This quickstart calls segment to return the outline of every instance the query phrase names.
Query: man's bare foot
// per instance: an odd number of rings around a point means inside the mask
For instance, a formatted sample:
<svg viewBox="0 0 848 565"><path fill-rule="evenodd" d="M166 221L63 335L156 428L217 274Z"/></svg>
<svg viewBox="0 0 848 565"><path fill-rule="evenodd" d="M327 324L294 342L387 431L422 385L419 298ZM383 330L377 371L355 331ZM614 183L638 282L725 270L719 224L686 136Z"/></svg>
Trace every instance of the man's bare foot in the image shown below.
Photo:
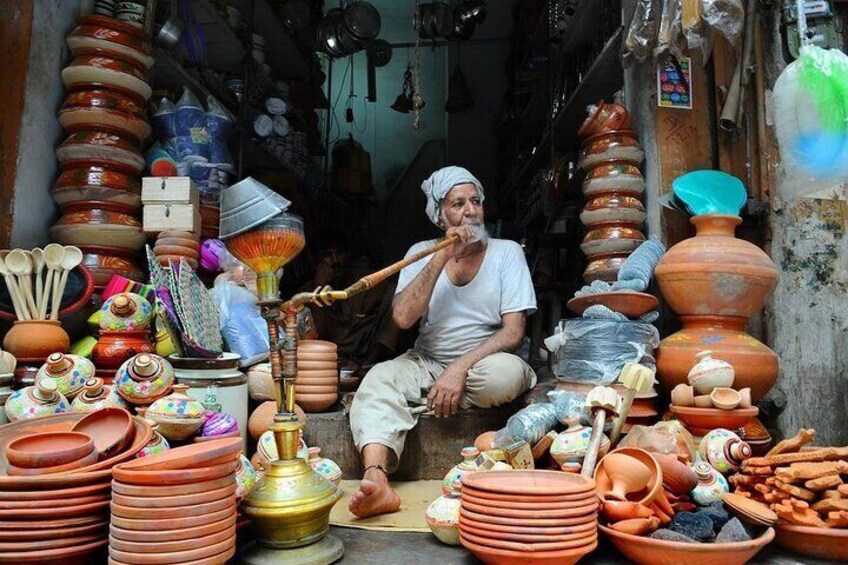
<svg viewBox="0 0 848 565"><path fill-rule="evenodd" d="M351 499L349 506L349 511L359 518L365 518L377 515L400 511L401 500L395 491L391 488L387 482L379 483L371 480L363 479L360 484L360 488Z"/></svg>

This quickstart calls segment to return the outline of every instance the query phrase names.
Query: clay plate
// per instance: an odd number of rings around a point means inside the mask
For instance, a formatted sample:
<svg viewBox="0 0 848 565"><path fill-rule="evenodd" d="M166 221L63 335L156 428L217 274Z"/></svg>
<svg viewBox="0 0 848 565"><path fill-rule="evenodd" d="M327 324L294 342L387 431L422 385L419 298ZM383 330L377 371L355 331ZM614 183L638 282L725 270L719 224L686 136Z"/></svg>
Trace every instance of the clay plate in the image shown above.
<svg viewBox="0 0 848 565"><path fill-rule="evenodd" d="M467 492L468 494L480 499L508 502L530 502L549 503L569 502L579 500L585 500L587 497L594 496L594 492L585 492L573 494L559 495L518 495L502 493L494 493L474 488L469 485L462 485L462 492Z"/></svg>
<svg viewBox="0 0 848 565"><path fill-rule="evenodd" d="M732 493L727 493L722 500L727 507L735 514L744 521L766 526L771 526L777 523L779 516L766 505L745 497Z"/></svg>
<svg viewBox="0 0 848 565"><path fill-rule="evenodd" d="M594 481L578 475L556 471L532 470L534 471L492 471L484 473L474 473L463 476L462 481L463 486L467 485L475 489L497 493L538 495L543 494L553 494L557 495L582 493L592 491L595 486Z"/></svg>
<svg viewBox="0 0 848 565"><path fill-rule="evenodd" d="M96 561L92 560L90 555L108 544L108 539L102 538L100 540L85 544L53 549L19 552L0 552L0 563L35 565L39 564L54 565L58 563L65 565L89 564Z"/></svg>
<svg viewBox="0 0 848 565"><path fill-rule="evenodd" d="M48 467L31 468L23 467L19 467L10 463L7 468L7 473L11 476L38 476L52 474L61 474L81 469L97 462L98 458L98 454L92 445L91 451L80 459L65 464Z"/></svg>
<svg viewBox="0 0 848 565"><path fill-rule="evenodd" d="M744 409L724 410L712 408L705 408L670 406L670 410L689 430L695 429L703 431L721 428L733 430L743 427L759 414L758 407L753 407Z"/></svg>
<svg viewBox="0 0 848 565"><path fill-rule="evenodd" d="M5 552L23 552L43 549L43 550L67 547L77 545L82 545L94 542L103 539L103 535L99 533L93 535L79 536L68 536L67 534L59 535L52 539L47 539L35 541L0 542L0 553ZM105 524L99 527L105 531Z"/></svg>
<svg viewBox="0 0 848 565"><path fill-rule="evenodd" d="M650 294L639 292L606 292L587 295L570 299L567 303L568 309L581 316L587 308L594 305L603 305L630 318L635 319L658 308L660 303L657 298Z"/></svg>
<svg viewBox="0 0 848 565"><path fill-rule="evenodd" d="M0 501L29 501L54 500L87 496L91 496L101 494L109 494L110 484L107 482L85 486L63 489L32 491L0 491Z"/></svg>
<svg viewBox="0 0 848 565"><path fill-rule="evenodd" d="M194 540L229 529L236 524L236 514L232 514L223 520L205 525L172 530L144 531L129 530L113 525L109 528L111 537L125 541L134 542L155 543L188 540Z"/></svg>
<svg viewBox="0 0 848 565"><path fill-rule="evenodd" d="M155 496L151 497L137 496L127 496L116 493L112 493L112 501L124 507L143 508L163 508L177 506L203 504L217 501L235 494L238 485L233 482L230 485L222 488L200 493L174 496Z"/></svg>
<svg viewBox="0 0 848 565"><path fill-rule="evenodd" d="M540 510L544 511L549 510L565 511L586 506L596 502L594 493L589 493L587 496L580 500L560 502L549 502L545 501L531 502L524 502L504 501L480 498L473 495L466 491L462 491L461 496L462 502L468 502L477 505L503 509L526 510L535 512Z"/></svg>
<svg viewBox="0 0 848 565"><path fill-rule="evenodd" d="M463 498L461 502L461 507L474 512L499 517L510 518L521 520L528 518L533 519L558 519L582 516L596 512L598 507L598 499L592 500L580 506L566 509L544 510L545 509L531 510L526 510L506 508L500 508L489 505L480 505L469 502Z"/></svg>
<svg viewBox="0 0 848 565"><path fill-rule="evenodd" d="M597 546L597 540L590 545L572 550L548 551L533 552L532 557L523 552L518 552L498 549L476 544L466 539L461 539L461 544L472 552L482 561L488 565L571 565L578 562L583 556L593 551Z"/></svg>
<svg viewBox="0 0 848 565"><path fill-rule="evenodd" d="M0 531L5 530L39 530L43 531L48 530L69 528L99 524L108 523L109 518L108 509L102 512L92 513L80 517L63 519L49 520L39 519L35 520L5 521L0 521Z"/></svg>
<svg viewBox="0 0 848 565"><path fill-rule="evenodd" d="M220 565L223 563L228 563L230 559L234 556L236 550L235 543L231 548L217 555L201 559L182 562L178 565ZM118 560L110 556L108 560L108 565L136 565L136 563L127 563Z"/></svg>
<svg viewBox="0 0 848 565"><path fill-rule="evenodd" d="M497 537L498 535L503 534L546 535L557 535L570 534L590 530L594 530L598 527L596 518L586 519L582 522L571 526L549 527L538 527L515 525L508 526L486 523L469 518L467 514L461 514L460 519L460 525L470 525L477 529L488 532L488 535Z"/></svg>
<svg viewBox="0 0 848 565"><path fill-rule="evenodd" d="M108 525L108 518L104 517L101 521L86 525L62 528L33 530L29 531L20 530L0 531L0 541L7 542L21 542L51 540L67 536L82 536L92 534L97 532L100 538Z"/></svg>
<svg viewBox="0 0 848 565"><path fill-rule="evenodd" d="M40 468L58 466L75 462L90 454L95 447L91 437L85 433L65 432L49 432L47 433L39 433L18 438L8 443L6 447L6 456L10 463L19 467L34 468Z"/></svg>
<svg viewBox="0 0 848 565"><path fill-rule="evenodd" d="M112 515L111 520L111 524L119 528L136 531L161 531L175 529L182 529L202 526L221 521L235 515L236 511L236 505L234 504L229 508L202 516L193 516L185 518L169 519L130 519Z"/></svg>
<svg viewBox="0 0 848 565"><path fill-rule="evenodd" d="M182 552L197 549L199 538L167 542L131 542L115 538L110 535L109 540L109 546L119 551L138 553L149 553ZM229 527L216 533L203 535L202 544L205 546L217 544L233 538L236 534L235 527L235 523Z"/></svg>
<svg viewBox="0 0 848 565"><path fill-rule="evenodd" d="M844 529L809 527L780 523L776 528L775 543L780 547L800 554L827 560L848 561L848 530Z"/></svg>
<svg viewBox="0 0 848 565"><path fill-rule="evenodd" d="M171 449L159 454L152 455L122 464L120 468L125 471L146 471L192 469L238 459L239 454L243 446L241 438L228 438L215 441L187 445Z"/></svg>
<svg viewBox="0 0 848 565"><path fill-rule="evenodd" d="M109 500L71 506L47 508L29 508L11 509L3 510L0 514L4 520L31 520L54 519L84 517L99 514L103 510L109 507Z"/></svg>
<svg viewBox="0 0 848 565"><path fill-rule="evenodd" d="M238 467L239 461L235 460L221 465L209 467L199 467L192 469L152 471L134 471L122 469L120 466L113 468L112 473L115 479L121 482L136 485L146 485L153 486L166 485L170 486L188 484L216 479L234 474ZM192 444L195 445L204 445L205 444Z"/></svg>
<svg viewBox="0 0 848 565"><path fill-rule="evenodd" d="M573 549L586 546L597 542L598 534L596 530L589 532L585 532L576 537L561 541L542 541L528 542L508 541L498 536L479 536L461 528L460 532L460 536L473 543L490 547L509 550L520 551L527 553L542 551L562 550Z"/></svg>
<svg viewBox="0 0 848 565"><path fill-rule="evenodd" d="M228 509L236 503L235 496L231 495L225 498L216 501L188 506L177 506L144 508L125 506L112 502L110 507L113 517L117 516L130 519L149 520L177 519L187 517L204 515Z"/></svg>
<svg viewBox="0 0 848 565"><path fill-rule="evenodd" d="M465 521L461 521L459 527L461 532L470 534L477 537L532 544L539 543L565 542L576 540L582 540L590 536L596 539L597 535L597 524L592 522L586 524L582 526L582 530L575 529L575 531L561 534L557 534L545 531L540 531L536 533L527 533L514 531L508 532L495 532L479 527L472 523Z"/></svg>
<svg viewBox="0 0 848 565"><path fill-rule="evenodd" d="M88 414L71 428L75 431L85 433L92 437L101 459L107 459L121 452L132 439L134 431L133 419L129 412L120 408L105 408Z"/></svg>
<svg viewBox="0 0 848 565"><path fill-rule="evenodd" d="M548 527L552 528L578 525L597 520L597 512L593 512L582 516L574 516L558 519L521 519L520 525L527 527ZM460 508L460 520L467 517L479 522L496 525L505 525L510 526L516 524L516 520L512 518L483 514L471 511L465 508Z"/></svg>
<svg viewBox="0 0 848 565"><path fill-rule="evenodd" d="M39 509L40 508L57 508L71 506L76 506L84 504L89 504L97 502L110 501L111 497L110 493L106 492L98 496L92 496L72 498L60 498L39 500L21 501L0 501L0 510L9 510L27 508Z"/></svg>
<svg viewBox="0 0 848 565"><path fill-rule="evenodd" d="M147 486L141 486L123 483L117 480L113 480L112 485L112 491L117 494L134 497L157 498L203 493L229 486L234 482L235 478L228 475L216 479L188 484L182 484L171 486L157 485L155 489L152 489Z"/></svg>
<svg viewBox="0 0 848 565"><path fill-rule="evenodd" d="M769 527L764 534L754 540L742 542L724 543L686 543L661 540L618 532L599 524L600 529L618 550L622 554L628 559L637 563L656 565L679 565L683 563L696 563L700 565L742 565L754 557L758 552L775 538L775 530Z"/></svg>
<svg viewBox="0 0 848 565"><path fill-rule="evenodd" d="M128 563L152 565L182 564L189 561L207 558L217 555L235 546L236 536L232 535L227 539L215 544L203 545L190 550L162 553L143 553L120 551L113 547L108 548L110 557ZM198 545L205 544L205 540L198 540Z"/></svg>

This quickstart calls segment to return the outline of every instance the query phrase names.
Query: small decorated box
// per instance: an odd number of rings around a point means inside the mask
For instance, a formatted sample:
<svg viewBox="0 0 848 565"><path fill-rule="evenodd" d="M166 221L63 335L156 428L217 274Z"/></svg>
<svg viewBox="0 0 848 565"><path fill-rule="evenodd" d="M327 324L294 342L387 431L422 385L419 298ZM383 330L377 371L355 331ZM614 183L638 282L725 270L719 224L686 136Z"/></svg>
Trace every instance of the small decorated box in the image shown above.
<svg viewBox="0 0 848 565"><path fill-rule="evenodd" d="M200 204L199 197L199 192L193 181L188 177L143 177L142 182L142 204L181 204L192 205L198 209Z"/></svg>
<svg viewBox="0 0 848 565"><path fill-rule="evenodd" d="M163 231L184 231L200 234L201 219L198 207L191 204L178 204L164 203L166 204L144 205L143 210L143 230L147 233L157 233Z"/></svg>

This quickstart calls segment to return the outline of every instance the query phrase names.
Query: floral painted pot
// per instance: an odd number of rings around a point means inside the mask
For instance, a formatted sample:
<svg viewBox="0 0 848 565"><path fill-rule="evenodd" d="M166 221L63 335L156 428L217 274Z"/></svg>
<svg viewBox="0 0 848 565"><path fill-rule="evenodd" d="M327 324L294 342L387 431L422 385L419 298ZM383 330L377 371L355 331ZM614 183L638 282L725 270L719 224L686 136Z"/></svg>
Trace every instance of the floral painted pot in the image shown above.
<svg viewBox="0 0 848 565"><path fill-rule="evenodd" d="M26 387L12 393L6 401L5 408L6 415L10 421L14 421L67 412L71 406L66 398L57 391L57 383L51 379L42 379L33 386Z"/></svg>
<svg viewBox="0 0 848 565"><path fill-rule="evenodd" d="M433 534L443 543L456 546L460 545L460 532L459 527L460 517L461 499L459 493L454 491L454 492L440 496L429 505L425 512L425 519Z"/></svg>
<svg viewBox="0 0 848 565"><path fill-rule="evenodd" d="M117 408L128 409L128 405L117 393L113 385L106 385L101 378L95 377L86 381L83 391L78 394L73 400L71 404L70 410L76 412L92 412L106 408Z"/></svg>
<svg viewBox="0 0 848 565"><path fill-rule="evenodd" d="M697 504L701 506L708 506L713 503L722 500L725 494L729 493L729 485L724 476L715 469L708 463L701 461L694 465L695 472L698 477L698 484L690 493L690 498Z"/></svg>
<svg viewBox="0 0 848 565"><path fill-rule="evenodd" d="M586 169L602 162L613 160L626 162L637 166L644 160L644 153L634 132L629 130L621 130L613 132L603 133L587 138L581 146L577 164L579 168Z"/></svg>
<svg viewBox="0 0 848 565"><path fill-rule="evenodd" d="M73 168L80 162L89 162L103 159L123 165L140 175L144 167L144 159L136 143L116 134L103 131L95 131L86 130L71 133L56 150L56 154L62 168Z"/></svg>
<svg viewBox="0 0 848 565"><path fill-rule="evenodd" d="M258 478L257 472L244 454L240 454L239 466L236 472L236 484L237 482L236 496L237 500L240 500L249 494L255 485Z"/></svg>
<svg viewBox="0 0 848 565"><path fill-rule="evenodd" d="M151 68L154 63L150 44L146 41L143 31L136 27L122 23L112 18L93 15L78 18L79 25L66 36L66 41L72 56L99 54L104 54L115 58L128 60L133 63L147 69Z"/></svg>
<svg viewBox="0 0 848 565"><path fill-rule="evenodd" d="M444 476L442 484L442 493L448 494L455 490L461 483L461 478L467 474L476 472L478 468L476 460L479 455L477 448L473 446L468 446L461 449L461 455L464 460L455 466Z"/></svg>
<svg viewBox="0 0 848 565"><path fill-rule="evenodd" d="M320 456L321 447L308 447L308 462L313 470L337 486L338 486L342 478L343 473L340 467L334 461Z"/></svg>
<svg viewBox="0 0 848 565"><path fill-rule="evenodd" d="M709 394L717 387L731 387L734 381L735 373L733 366L725 361L718 359L712 357L713 351L703 351L696 354L697 363L689 371L687 375L687 380L697 393L701 395Z"/></svg>
<svg viewBox="0 0 848 565"><path fill-rule="evenodd" d="M595 105L590 106L589 110L589 114L581 126L578 131L578 136L584 138L604 133L614 132L622 130L630 130L632 125L630 115L628 111L623 105L616 103L608 103L602 100Z"/></svg>
<svg viewBox="0 0 848 565"><path fill-rule="evenodd" d="M94 376L95 366L91 361L83 357L71 354L65 354L56 352L48 356L46 363L40 368L36 376L36 380L49 379L53 380L57 386L57 391L68 399L71 400L80 393L88 380Z"/></svg>
<svg viewBox="0 0 848 565"><path fill-rule="evenodd" d="M169 362L163 358L154 354L144 353L134 356L123 363L116 373L114 384L120 396L132 404L148 405L168 393L174 381L174 372Z"/></svg>
<svg viewBox="0 0 848 565"><path fill-rule="evenodd" d="M581 189L583 193L588 199L600 194L611 192L639 197L644 192L645 184L644 178L638 167L631 163L624 161L611 160L597 163L587 169Z"/></svg>
<svg viewBox="0 0 848 565"><path fill-rule="evenodd" d="M153 353L154 349L146 330L137 331L101 332L97 343L92 351L92 360L97 368L103 370L117 370L129 359L140 354Z"/></svg>
<svg viewBox="0 0 848 565"><path fill-rule="evenodd" d="M646 220L646 213L644 205L638 197L616 192L606 192L597 194L588 200L580 215L581 222L587 226L601 225L611 223L621 223L631 225L637 228Z"/></svg>
<svg viewBox="0 0 848 565"><path fill-rule="evenodd" d="M112 246L131 251L139 250L146 241L146 236L143 232L141 223L131 213L131 208L113 203L93 201L75 201L67 205L63 210L63 214L55 224L49 228L50 237L56 242L64 245L95 246L104 241L108 241Z"/></svg>
<svg viewBox="0 0 848 565"><path fill-rule="evenodd" d="M170 441L182 441L194 435L203 425L206 419L204 406L198 401L187 395L188 385L174 384L172 393L153 402L146 411L145 417L159 424L159 433Z"/></svg>
<svg viewBox="0 0 848 565"><path fill-rule="evenodd" d="M127 292L114 295L107 299L101 308L102 313L99 324L101 331L111 332L132 331L140 331L148 329L153 318L153 307L146 299L136 293Z"/></svg>
<svg viewBox="0 0 848 565"><path fill-rule="evenodd" d="M125 249L99 246L79 246L83 254L83 263L90 271L96 287L103 289L115 274L137 282L145 282L145 275L141 268L137 266L133 260L131 252Z"/></svg>
<svg viewBox="0 0 848 565"><path fill-rule="evenodd" d="M158 424L152 420L146 419L146 420L153 430L153 434L147 445L140 450L136 457L139 458L151 455L162 453L170 449L170 445L166 439L158 432Z"/></svg>
<svg viewBox="0 0 848 565"><path fill-rule="evenodd" d="M565 421L568 427L557 435L551 445L550 454L560 466L567 463L581 463L589 446L592 428L580 424L578 419L572 418ZM602 457L608 452L610 445L607 435L602 435L598 458Z"/></svg>
<svg viewBox="0 0 848 565"><path fill-rule="evenodd" d="M726 429L718 428L711 431L702 437L699 447L699 452L703 460L707 462L718 472L724 474L737 471L745 460L752 456L752 451L750 445L742 440L738 435Z"/></svg>
<svg viewBox="0 0 848 565"><path fill-rule="evenodd" d="M73 58L71 62L61 72L62 79L67 90L97 87L104 87L133 96L139 97L147 102L153 92L147 81L146 73L143 68L124 60L100 55L80 55Z"/></svg>
<svg viewBox="0 0 848 565"><path fill-rule="evenodd" d="M615 223L605 223L591 226L584 237L580 245L581 251L589 258L602 254L632 252L645 241L645 237L637 224Z"/></svg>
<svg viewBox="0 0 848 565"><path fill-rule="evenodd" d="M72 133L84 131L109 133L132 138L141 144L151 133L151 127L146 118L145 104L137 98L125 95L115 91L99 89L92 89L68 93L58 113L59 120L65 130Z"/></svg>

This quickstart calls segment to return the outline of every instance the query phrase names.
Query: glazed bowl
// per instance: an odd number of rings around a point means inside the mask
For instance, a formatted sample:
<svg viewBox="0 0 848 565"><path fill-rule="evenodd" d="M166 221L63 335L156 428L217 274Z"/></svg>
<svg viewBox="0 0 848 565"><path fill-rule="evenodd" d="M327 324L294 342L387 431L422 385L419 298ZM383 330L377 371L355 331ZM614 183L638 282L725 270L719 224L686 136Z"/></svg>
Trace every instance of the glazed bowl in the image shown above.
<svg viewBox="0 0 848 565"><path fill-rule="evenodd" d="M638 197L644 192L645 184L644 177L637 166L629 162L612 160L597 163L588 169L581 188L584 195L588 198L592 198L597 195L613 192L617 194L625 194Z"/></svg>
<svg viewBox="0 0 848 565"><path fill-rule="evenodd" d="M19 467L30 468L41 468L68 464L78 460L90 454L94 449L94 442L88 434L76 432L49 432L45 433L38 433L17 438L6 445L6 457L10 463Z"/></svg>
<svg viewBox="0 0 848 565"><path fill-rule="evenodd" d="M727 543L686 543L661 540L618 532L604 525L599 525L600 530L622 555L633 562L640 565L679 565L683 563L696 563L700 565L742 565L750 560L775 538L775 529L769 528L755 540Z"/></svg>
<svg viewBox="0 0 848 565"><path fill-rule="evenodd" d="M706 408L671 406L670 410L685 426L691 432L696 435L704 435L699 432L704 432L719 428L733 430L741 428L758 415L759 411L757 407L745 409L723 410L712 408Z"/></svg>
<svg viewBox="0 0 848 565"><path fill-rule="evenodd" d="M620 253L630 253L645 241L645 237L636 224L613 223L593 225L586 233L580 245L581 251L590 259L601 254Z"/></svg>
<svg viewBox="0 0 848 565"><path fill-rule="evenodd" d="M67 205L63 210L63 214L58 221L49 228L50 237L56 242L63 245L94 246L107 240L111 246L135 252L144 245L146 238L140 222L130 214L132 209L118 204L94 201L78 201Z"/></svg>
<svg viewBox="0 0 848 565"><path fill-rule="evenodd" d="M637 166L644 160L644 153L634 132L629 130L604 133L592 136L586 139L581 146L577 164L579 168L586 169L605 161L620 161L630 163Z"/></svg>
<svg viewBox="0 0 848 565"><path fill-rule="evenodd" d="M144 31L133 26L122 23L113 18L95 15L78 18L79 25L66 36L66 41L72 56L97 54L103 53L116 58L128 60L144 68L151 68L154 62L149 44L145 39Z"/></svg>
<svg viewBox="0 0 848 565"><path fill-rule="evenodd" d="M88 161L75 161L63 166L59 177L53 187L51 195L56 203L61 207L76 201L106 201L127 206L129 210L137 211L141 205L141 185L140 180L134 170L111 160L108 165L98 161Z"/></svg>
<svg viewBox="0 0 848 565"><path fill-rule="evenodd" d="M775 542L777 546L800 554L826 560L841 561L848 561L848 530L842 529L811 527L788 524L781 522L775 528Z"/></svg>
<svg viewBox="0 0 848 565"><path fill-rule="evenodd" d="M587 265L583 273L583 279L588 284L595 280L600 280L608 282L613 282L617 280L618 271L630 253L626 252L623 253L613 253L601 254L594 256L587 261Z"/></svg>
<svg viewBox="0 0 848 565"><path fill-rule="evenodd" d="M567 304L568 309L581 316L586 308L598 304L605 306L630 318L634 319L659 308L659 300L651 294L639 292L603 292L576 297L569 300Z"/></svg>
<svg viewBox="0 0 848 565"><path fill-rule="evenodd" d="M73 58L71 62L60 72L65 86L68 90L96 87L104 87L146 100L150 98L152 91L143 68L124 60L98 55L80 55Z"/></svg>
<svg viewBox="0 0 848 565"><path fill-rule="evenodd" d="M86 163L103 159L118 163L132 170L135 175L140 175L144 167L144 159L136 142L116 134L104 131L84 130L70 134L56 150L56 154L61 166L65 168L74 168L78 162Z"/></svg>
<svg viewBox="0 0 848 565"><path fill-rule="evenodd" d="M114 91L99 89L77 91L68 93L58 113L59 121L67 132L94 131L114 134L132 138L140 144L151 134L151 128L147 120L144 103L137 99Z"/></svg>
<svg viewBox="0 0 848 565"><path fill-rule="evenodd" d="M581 222L587 226L609 223L624 223L639 226L646 220L646 212L641 200L635 196L612 192L598 194L588 200L580 215Z"/></svg>

